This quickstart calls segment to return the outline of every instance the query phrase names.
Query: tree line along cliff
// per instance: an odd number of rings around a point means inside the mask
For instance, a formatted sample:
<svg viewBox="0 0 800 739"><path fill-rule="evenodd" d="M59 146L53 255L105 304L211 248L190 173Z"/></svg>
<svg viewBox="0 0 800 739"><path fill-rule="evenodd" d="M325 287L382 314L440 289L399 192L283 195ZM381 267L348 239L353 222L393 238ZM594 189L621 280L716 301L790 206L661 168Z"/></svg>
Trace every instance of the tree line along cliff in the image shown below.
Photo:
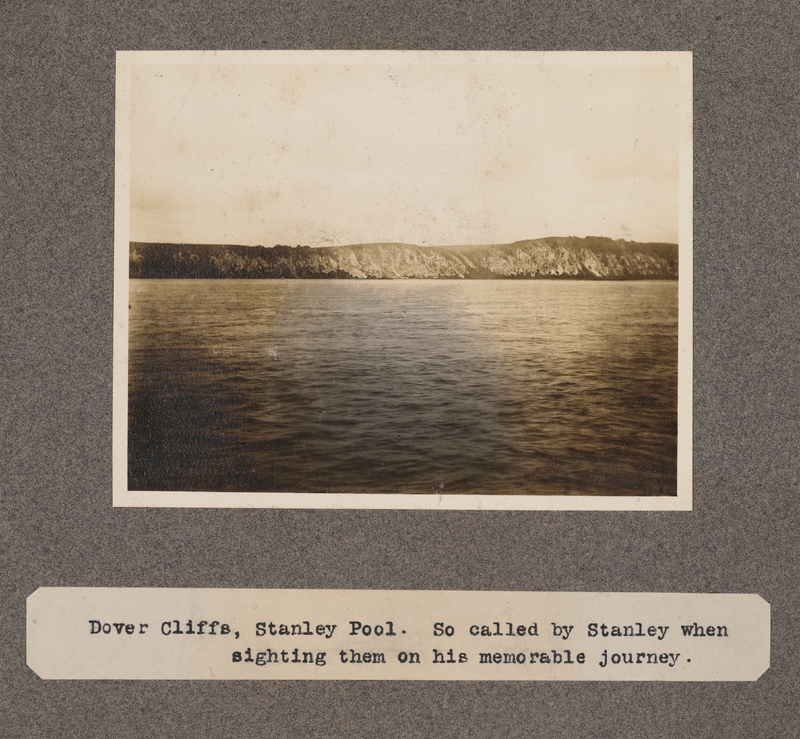
<svg viewBox="0 0 800 739"><path fill-rule="evenodd" d="M496 245L466 246L423 246L395 243L380 243L322 247L276 245L271 247L231 245L181 244L130 242L129 273L130 278L199 279L219 278L250 279L552 279L671 280L678 278L678 245L665 243L641 243L598 237L553 237Z"/></svg>

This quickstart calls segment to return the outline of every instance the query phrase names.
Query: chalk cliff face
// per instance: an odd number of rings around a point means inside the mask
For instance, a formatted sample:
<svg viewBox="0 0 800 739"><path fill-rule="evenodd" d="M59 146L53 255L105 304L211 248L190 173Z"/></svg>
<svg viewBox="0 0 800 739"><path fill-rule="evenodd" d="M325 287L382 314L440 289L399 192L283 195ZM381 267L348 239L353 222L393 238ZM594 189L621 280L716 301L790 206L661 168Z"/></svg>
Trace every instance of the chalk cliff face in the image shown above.
<svg viewBox="0 0 800 739"><path fill-rule="evenodd" d="M394 243L382 243L314 248L303 246L252 247L248 246L130 243L130 278L235 278L246 279L269 278L416 279L645 279L670 280L678 277L678 246L673 244L626 242L597 237L554 237L497 245L471 246L422 246Z"/></svg>

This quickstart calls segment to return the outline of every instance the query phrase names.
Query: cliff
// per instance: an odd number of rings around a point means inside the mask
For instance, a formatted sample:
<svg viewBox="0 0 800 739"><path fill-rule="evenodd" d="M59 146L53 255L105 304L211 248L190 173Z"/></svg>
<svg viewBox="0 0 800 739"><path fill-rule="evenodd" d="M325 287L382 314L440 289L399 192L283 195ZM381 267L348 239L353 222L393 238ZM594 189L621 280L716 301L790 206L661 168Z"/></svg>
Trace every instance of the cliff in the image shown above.
<svg viewBox="0 0 800 739"><path fill-rule="evenodd" d="M380 243L314 248L303 246L292 247L280 245L274 247L221 245L130 243L130 278L233 278L246 279L271 278L410 279L555 279L674 280L678 275L678 246L673 244L627 242L598 237L553 237L498 245L468 246L420 246L396 243Z"/></svg>

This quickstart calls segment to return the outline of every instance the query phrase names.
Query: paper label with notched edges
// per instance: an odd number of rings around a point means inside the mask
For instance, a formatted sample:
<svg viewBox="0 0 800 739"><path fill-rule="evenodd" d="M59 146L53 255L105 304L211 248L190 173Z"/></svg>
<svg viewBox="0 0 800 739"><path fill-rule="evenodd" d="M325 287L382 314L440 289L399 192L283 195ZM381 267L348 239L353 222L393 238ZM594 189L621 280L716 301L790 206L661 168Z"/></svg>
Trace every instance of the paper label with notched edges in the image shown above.
<svg viewBox="0 0 800 739"><path fill-rule="evenodd" d="M43 679L368 680L520 680L755 681L770 665L770 606L760 596L743 594L702 594L525 592L85 588L40 588L27 599L27 658L29 667Z"/></svg>

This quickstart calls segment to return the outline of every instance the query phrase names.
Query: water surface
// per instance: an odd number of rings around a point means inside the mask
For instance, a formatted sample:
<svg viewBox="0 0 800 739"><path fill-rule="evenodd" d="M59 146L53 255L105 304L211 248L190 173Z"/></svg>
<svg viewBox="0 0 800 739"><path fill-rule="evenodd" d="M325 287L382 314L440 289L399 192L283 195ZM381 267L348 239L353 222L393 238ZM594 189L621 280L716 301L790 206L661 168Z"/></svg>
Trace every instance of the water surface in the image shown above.
<svg viewBox="0 0 800 739"><path fill-rule="evenodd" d="M132 280L130 286L129 426L129 486L131 490L632 495L676 495L677 404L677 282L339 280Z"/></svg>

